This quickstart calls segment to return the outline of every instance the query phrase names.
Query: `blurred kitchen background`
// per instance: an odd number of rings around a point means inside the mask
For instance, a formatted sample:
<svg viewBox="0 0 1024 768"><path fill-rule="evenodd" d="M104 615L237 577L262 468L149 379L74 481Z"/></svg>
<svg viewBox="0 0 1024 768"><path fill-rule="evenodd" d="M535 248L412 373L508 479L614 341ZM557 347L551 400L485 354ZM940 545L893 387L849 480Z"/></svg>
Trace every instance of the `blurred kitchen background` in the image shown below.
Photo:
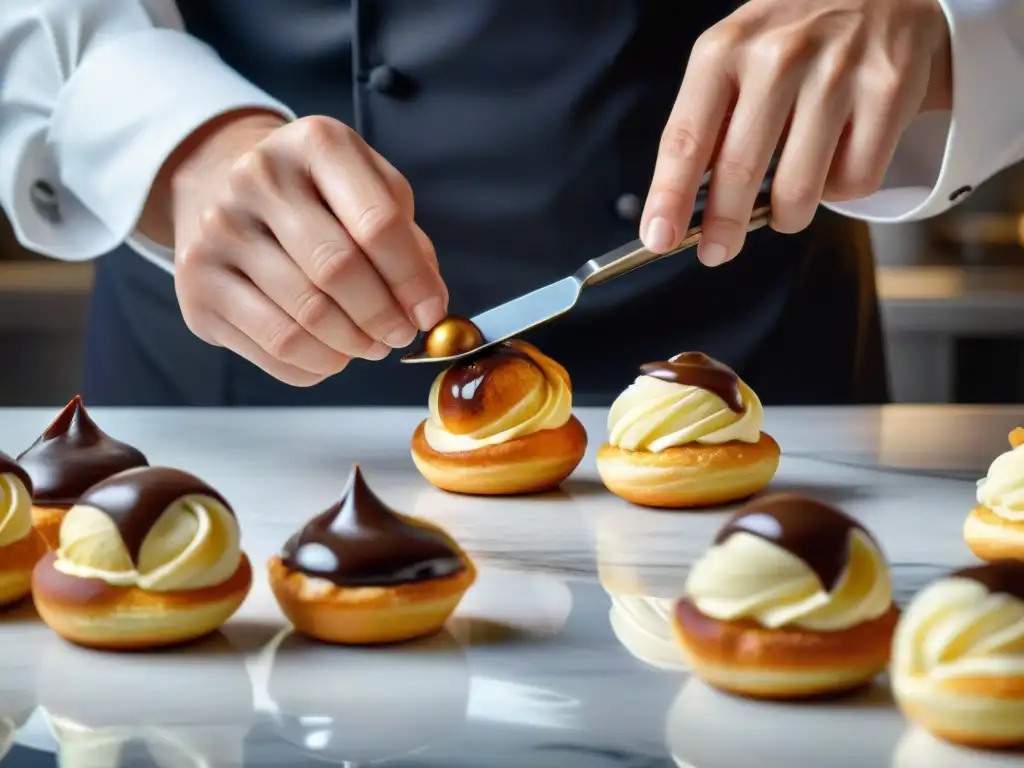
<svg viewBox="0 0 1024 768"><path fill-rule="evenodd" d="M951 213L921 224L874 228L878 286L887 341L891 394L894 402L971 403L1021 402L1024 391L1024 164L1010 169L977 190ZM91 285L91 265L60 263L29 254L18 247L4 219L0 216L0 346L5 353L0 378L0 406L61 404L77 389L81 370L83 332Z"/></svg>

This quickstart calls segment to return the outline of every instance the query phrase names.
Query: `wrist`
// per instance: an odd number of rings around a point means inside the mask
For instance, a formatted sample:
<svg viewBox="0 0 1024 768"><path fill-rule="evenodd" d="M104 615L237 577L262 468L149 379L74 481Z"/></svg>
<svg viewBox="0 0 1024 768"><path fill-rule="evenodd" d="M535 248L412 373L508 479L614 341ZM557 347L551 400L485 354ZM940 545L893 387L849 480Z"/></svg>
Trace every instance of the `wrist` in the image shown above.
<svg viewBox="0 0 1024 768"><path fill-rule="evenodd" d="M192 198L204 184L210 173L222 168L227 169L234 160L275 130L288 122L287 118L273 112L262 110L238 110L220 115L203 124L178 145L164 163L153 184L137 226L141 233L155 242L173 248L176 211L182 201Z"/></svg>
<svg viewBox="0 0 1024 768"><path fill-rule="evenodd" d="M947 111L953 108L953 83L951 38L950 27L940 0L933 0L938 16L939 38L937 44L933 49L928 86L920 111Z"/></svg>

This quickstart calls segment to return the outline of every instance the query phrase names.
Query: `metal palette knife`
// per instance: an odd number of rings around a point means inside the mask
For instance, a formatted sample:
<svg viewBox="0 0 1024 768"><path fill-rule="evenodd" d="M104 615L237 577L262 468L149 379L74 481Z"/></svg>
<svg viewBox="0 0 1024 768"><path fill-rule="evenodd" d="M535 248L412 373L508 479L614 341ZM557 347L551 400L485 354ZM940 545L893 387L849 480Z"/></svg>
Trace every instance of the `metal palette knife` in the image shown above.
<svg viewBox="0 0 1024 768"><path fill-rule="evenodd" d="M568 313L576 305L583 290L609 281L638 268L696 246L700 242L703 230L702 223L708 200L708 181L699 190L690 226L679 246L667 253L655 253L647 250L639 240L628 243L589 261L571 275L486 311L470 319L481 332L484 343L474 349L455 355L444 357L432 357L422 350L407 354L401 359L402 363L450 363L476 354ZM762 184L752 214L749 231L761 228L770 222L770 189L772 178L769 174Z"/></svg>

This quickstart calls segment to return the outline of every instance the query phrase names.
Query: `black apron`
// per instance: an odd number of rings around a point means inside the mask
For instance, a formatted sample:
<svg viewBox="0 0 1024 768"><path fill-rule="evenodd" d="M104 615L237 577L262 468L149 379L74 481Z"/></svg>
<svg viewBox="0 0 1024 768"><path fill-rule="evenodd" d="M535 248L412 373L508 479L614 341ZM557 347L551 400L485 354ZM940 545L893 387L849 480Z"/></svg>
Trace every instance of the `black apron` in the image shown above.
<svg viewBox="0 0 1024 768"><path fill-rule="evenodd" d="M417 220L435 243L454 312L468 316L566 275L588 259L637 237L638 218L653 170L658 143L697 35L734 9L738 2L683 3L664 0L178 0L188 31L212 45L233 68L301 114L326 114L350 124L408 178L416 194ZM638 364L697 349L733 365L768 404L829 404L885 401L886 386L874 279L866 226L820 211L810 230L792 237L764 230L751 235L742 256L723 268L707 269L687 252L586 292L580 306L568 316L525 337L568 367L578 405L606 405L632 380ZM96 405L423 405L436 368L398 365L399 351L382 362L355 361L343 373L313 388L290 388L224 349L209 347L191 335L180 317L171 278L124 248L99 260L88 337L85 396Z"/></svg>

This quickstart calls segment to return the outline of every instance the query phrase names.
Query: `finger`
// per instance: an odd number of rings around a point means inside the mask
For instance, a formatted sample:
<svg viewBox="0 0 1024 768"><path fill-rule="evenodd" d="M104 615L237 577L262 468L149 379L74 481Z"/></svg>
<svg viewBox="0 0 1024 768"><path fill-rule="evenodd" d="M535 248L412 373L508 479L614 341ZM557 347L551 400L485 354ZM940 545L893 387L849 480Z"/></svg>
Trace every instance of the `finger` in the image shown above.
<svg viewBox="0 0 1024 768"><path fill-rule="evenodd" d="M811 223L822 197L831 165L848 119L851 106L850 86L817 78L807 82L798 95L776 169L771 191L771 227L781 233L793 233L801 231Z"/></svg>
<svg viewBox="0 0 1024 768"><path fill-rule="evenodd" d="M327 376L310 372L281 361L270 355L248 336L224 320L218 317L212 321L212 330L218 341L218 346L224 346L277 379L292 386L301 387L310 387L323 381Z"/></svg>
<svg viewBox="0 0 1024 768"><path fill-rule="evenodd" d="M297 174L284 180L280 192L266 191L261 195L261 215L273 235L312 285L328 297L355 326L360 335L354 336L346 331L335 316L334 330L339 334L329 346L349 354L358 349L368 353L373 342L380 342L392 348L404 348L414 340L417 330L393 295L392 291L344 228L326 207L310 180Z"/></svg>
<svg viewBox="0 0 1024 768"><path fill-rule="evenodd" d="M723 122L735 95L735 83L728 68L728 53L718 44L703 37L694 48L680 90L661 138L654 175L641 220L641 237L646 247L658 253L667 252L680 243L689 225L697 193L718 141Z"/></svg>
<svg viewBox="0 0 1024 768"><path fill-rule="evenodd" d="M440 272L439 264L437 254L432 242L423 230L418 225L414 225L414 233L419 241L428 261L436 271ZM448 294L447 287L443 286L445 290L444 295L446 306L448 301Z"/></svg>
<svg viewBox="0 0 1024 768"><path fill-rule="evenodd" d="M255 244L245 253L246 273L253 284L284 311L313 337L337 352L349 357L358 357L371 360L381 360L389 354L391 347L365 334L333 299L316 286L289 255L275 242L266 237L262 242Z"/></svg>
<svg viewBox="0 0 1024 768"><path fill-rule="evenodd" d="M414 194L411 186L406 178L385 158L368 144L366 148L400 210L413 221L415 214Z"/></svg>
<svg viewBox="0 0 1024 768"><path fill-rule="evenodd" d="M733 259L743 246L756 198L790 115L798 86L794 77L783 75L769 68L752 69L744 75L739 96L712 172L706 209L703 217L701 242L698 248L698 256L707 266L715 266Z"/></svg>
<svg viewBox="0 0 1024 768"><path fill-rule="evenodd" d="M331 209L389 287L392 293L409 317L420 330L429 330L444 317L446 310L445 292L439 273L432 266L413 230L413 220L402 211L402 203L396 200L373 162L364 155L358 143L351 140L339 148L344 151L323 153L311 163L314 182Z"/></svg>
<svg viewBox="0 0 1024 768"><path fill-rule="evenodd" d="M223 301L216 311L222 319L248 337L272 358L295 368L323 376L332 375L344 369L349 359L316 339L246 278L236 274L226 273L221 277L226 283L224 289L230 296L230 300Z"/></svg>
<svg viewBox="0 0 1024 768"><path fill-rule="evenodd" d="M848 132L843 138L825 185L825 199L832 201L859 199L874 193L882 184L903 132L916 115L927 84L927 71L916 71L889 78L865 76L859 82L854 98L853 112Z"/></svg>

